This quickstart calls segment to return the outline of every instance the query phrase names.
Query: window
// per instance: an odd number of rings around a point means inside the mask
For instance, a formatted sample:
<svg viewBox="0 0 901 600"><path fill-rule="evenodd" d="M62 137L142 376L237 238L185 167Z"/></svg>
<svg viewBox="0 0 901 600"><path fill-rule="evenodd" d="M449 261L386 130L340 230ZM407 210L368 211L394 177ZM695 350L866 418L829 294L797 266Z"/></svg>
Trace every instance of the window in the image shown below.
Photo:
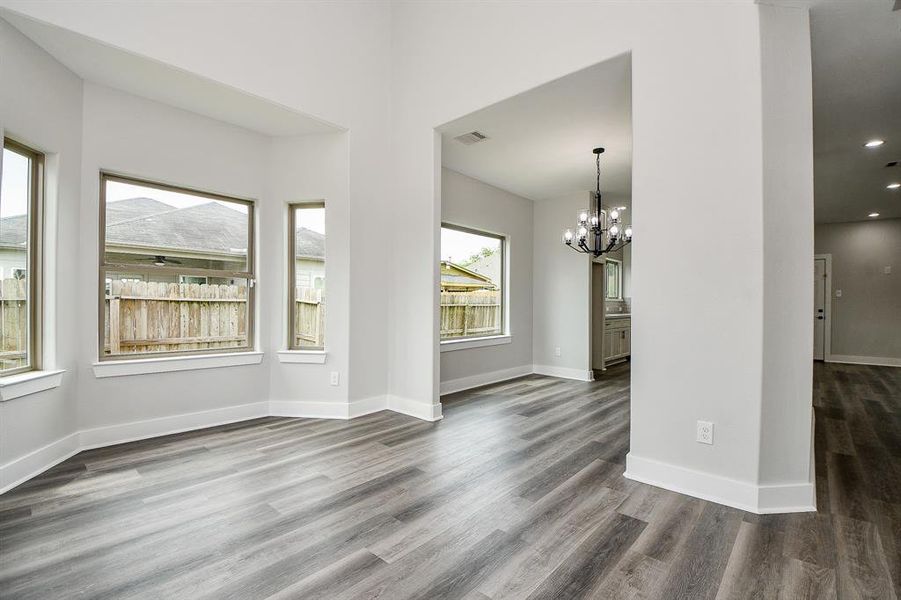
<svg viewBox="0 0 901 600"><path fill-rule="evenodd" d="M441 228L440 301L440 340L494 336L504 334L505 310L504 302L505 262L505 237L446 224Z"/></svg>
<svg viewBox="0 0 901 600"><path fill-rule="evenodd" d="M0 262L3 274L0 291L0 376L40 369L40 282L41 218L43 183L43 155L9 139L4 139L2 162L2 181L0 185Z"/></svg>
<svg viewBox="0 0 901 600"><path fill-rule="evenodd" d="M294 204L289 206L289 252L288 257L289 283L288 348L294 350L323 350L325 343L326 287L325 282L325 206L323 202Z"/></svg>
<svg viewBox="0 0 901 600"><path fill-rule="evenodd" d="M605 298L609 300L622 300L622 264L620 261L608 258L605 262L605 273L606 277L605 286Z"/></svg>
<svg viewBox="0 0 901 600"><path fill-rule="evenodd" d="M253 336L254 267L253 248L254 204L250 201L101 173L100 231L100 359L231 352L251 349Z"/></svg>

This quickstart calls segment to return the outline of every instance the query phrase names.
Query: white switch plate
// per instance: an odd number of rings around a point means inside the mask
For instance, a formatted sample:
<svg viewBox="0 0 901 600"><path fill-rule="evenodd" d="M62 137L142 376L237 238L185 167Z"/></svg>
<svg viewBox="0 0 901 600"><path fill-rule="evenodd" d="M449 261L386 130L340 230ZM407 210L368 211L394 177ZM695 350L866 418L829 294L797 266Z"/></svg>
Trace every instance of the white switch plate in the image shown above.
<svg viewBox="0 0 901 600"><path fill-rule="evenodd" d="M335 371L334 371L330 373L330 385L334 386L338 386L339 384L339 372Z"/></svg>
<svg viewBox="0 0 901 600"><path fill-rule="evenodd" d="M891 266L885 266L884 269L884 274L891 274L892 268Z"/></svg>
<svg viewBox="0 0 901 600"><path fill-rule="evenodd" d="M842 291L841 289L837 289L835 292L835 297L839 298L842 297Z"/></svg>
<svg viewBox="0 0 901 600"><path fill-rule="evenodd" d="M714 425L712 422L702 421L698 420L697 423L697 435L696 442L707 444L713 445Z"/></svg>
<svg viewBox="0 0 901 600"><path fill-rule="evenodd" d="M554 355L558 357L561 356L561 348L559 347L555 347L554 354Z"/></svg>

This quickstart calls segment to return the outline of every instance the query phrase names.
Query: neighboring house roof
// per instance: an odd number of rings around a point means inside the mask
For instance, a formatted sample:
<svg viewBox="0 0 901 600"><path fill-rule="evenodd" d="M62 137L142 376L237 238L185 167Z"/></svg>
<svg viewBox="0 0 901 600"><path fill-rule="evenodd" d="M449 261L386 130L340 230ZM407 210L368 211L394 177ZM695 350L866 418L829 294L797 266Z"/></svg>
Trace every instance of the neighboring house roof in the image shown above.
<svg viewBox="0 0 901 600"><path fill-rule="evenodd" d="M325 256L325 235L302 227L297 229L295 240L295 258L323 261Z"/></svg>
<svg viewBox="0 0 901 600"><path fill-rule="evenodd" d="M245 215L216 202L210 202L180 209L151 198L139 197L107 203L106 239L109 246L137 246L215 254L242 254L247 244L247 221ZM324 235L301 227L296 233L297 257L312 260L324 260ZM24 246L26 222L24 214L0 219L0 246L20 248Z"/></svg>
<svg viewBox="0 0 901 600"><path fill-rule="evenodd" d="M496 289L497 286L487 277L456 264L448 261L441 261L441 287L446 288L469 289Z"/></svg>
<svg viewBox="0 0 901 600"><path fill-rule="evenodd" d="M495 252L489 256L481 256L475 260L466 265L467 269L486 277L493 282L500 281L501 275L501 262L499 252Z"/></svg>

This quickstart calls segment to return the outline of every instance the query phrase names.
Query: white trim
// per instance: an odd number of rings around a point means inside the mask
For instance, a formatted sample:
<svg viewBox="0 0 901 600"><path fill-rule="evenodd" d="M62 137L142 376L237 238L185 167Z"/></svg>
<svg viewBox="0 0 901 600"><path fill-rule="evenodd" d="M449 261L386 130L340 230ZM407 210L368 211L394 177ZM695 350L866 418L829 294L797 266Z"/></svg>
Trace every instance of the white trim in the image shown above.
<svg viewBox="0 0 901 600"><path fill-rule="evenodd" d="M162 417L151 419L98 427L80 431L80 449L84 450L211 427L256 418L264 417L269 415L267 402L257 402L248 404Z"/></svg>
<svg viewBox="0 0 901 600"><path fill-rule="evenodd" d="M441 381L440 386L440 395L449 394L504 381L532 374L533 370L532 365L522 365L522 366L478 374L446 381Z"/></svg>
<svg viewBox="0 0 901 600"><path fill-rule="evenodd" d="M388 395L388 409L393 411L411 416L428 421L436 421L442 419L442 407L440 403L434 404L422 402L398 396Z"/></svg>
<svg viewBox="0 0 901 600"><path fill-rule="evenodd" d="M261 363L263 356L263 352L236 352L232 353L161 357L97 362L93 364L93 371L96 378L116 377L157 373L193 370L257 364Z"/></svg>
<svg viewBox="0 0 901 600"><path fill-rule="evenodd" d="M279 362L283 363L310 364L325 364L327 359L327 352L320 350L285 350L277 352Z"/></svg>
<svg viewBox="0 0 901 600"><path fill-rule="evenodd" d="M5 401L59 387L62 381L62 376L65 370L59 370L34 371L13 375L0 379L0 401Z"/></svg>
<svg viewBox="0 0 901 600"><path fill-rule="evenodd" d="M815 499L815 485L809 481L795 484L763 485L742 481L637 456L630 452L626 458L626 470L623 476L629 479L742 510L759 514L802 512L816 512Z"/></svg>
<svg viewBox="0 0 901 600"><path fill-rule="evenodd" d="M336 401L311 401L277 400L269 401L269 416L308 418L343 419L350 419L388 409L386 396L380 395L350 402Z"/></svg>
<svg viewBox="0 0 901 600"><path fill-rule="evenodd" d="M12 460L5 464L0 466L0 494L34 477L76 454L81 450L79 443L79 433L75 432L48 444L27 454Z"/></svg>
<svg viewBox="0 0 901 600"><path fill-rule="evenodd" d="M498 335L492 336L476 338L470 338L455 340L455 339L440 341L440 349L441 353L467 349L485 347L509 344L513 341L511 335Z"/></svg>
<svg viewBox="0 0 901 600"><path fill-rule="evenodd" d="M593 371L572 368L547 365L533 365L533 372L536 374L582 381L594 381Z"/></svg>
<svg viewBox="0 0 901 600"><path fill-rule="evenodd" d="M853 364L878 366L901 367L901 358L887 357L872 357L864 356L838 355L832 354L826 360L826 362L835 363Z"/></svg>
<svg viewBox="0 0 901 600"><path fill-rule="evenodd" d="M832 281L832 254L828 253L824 254L814 254L814 260L821 259L825 261L825 310L824 337L824 362L830 362L832 358L831 348L832 328L832 300L833 296Z"/></svg>

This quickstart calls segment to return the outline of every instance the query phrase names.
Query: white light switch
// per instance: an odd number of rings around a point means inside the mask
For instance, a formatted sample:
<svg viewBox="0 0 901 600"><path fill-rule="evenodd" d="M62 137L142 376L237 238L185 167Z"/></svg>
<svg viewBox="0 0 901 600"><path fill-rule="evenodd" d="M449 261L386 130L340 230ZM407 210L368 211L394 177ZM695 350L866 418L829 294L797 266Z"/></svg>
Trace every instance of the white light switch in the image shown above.
<svg viewBox="0 0 901 600"><path fill-rule="evenodd" d="M837 289L835 292L835 297L837 298L841 298L842 296L842 291L841 289Z"/></svg>
<svg viewBox="0 0 901 600"><path fill-rule="evenodd" d="M885 266L883 270L884 274L891 274L892 267L890 266Z"/></svg>

